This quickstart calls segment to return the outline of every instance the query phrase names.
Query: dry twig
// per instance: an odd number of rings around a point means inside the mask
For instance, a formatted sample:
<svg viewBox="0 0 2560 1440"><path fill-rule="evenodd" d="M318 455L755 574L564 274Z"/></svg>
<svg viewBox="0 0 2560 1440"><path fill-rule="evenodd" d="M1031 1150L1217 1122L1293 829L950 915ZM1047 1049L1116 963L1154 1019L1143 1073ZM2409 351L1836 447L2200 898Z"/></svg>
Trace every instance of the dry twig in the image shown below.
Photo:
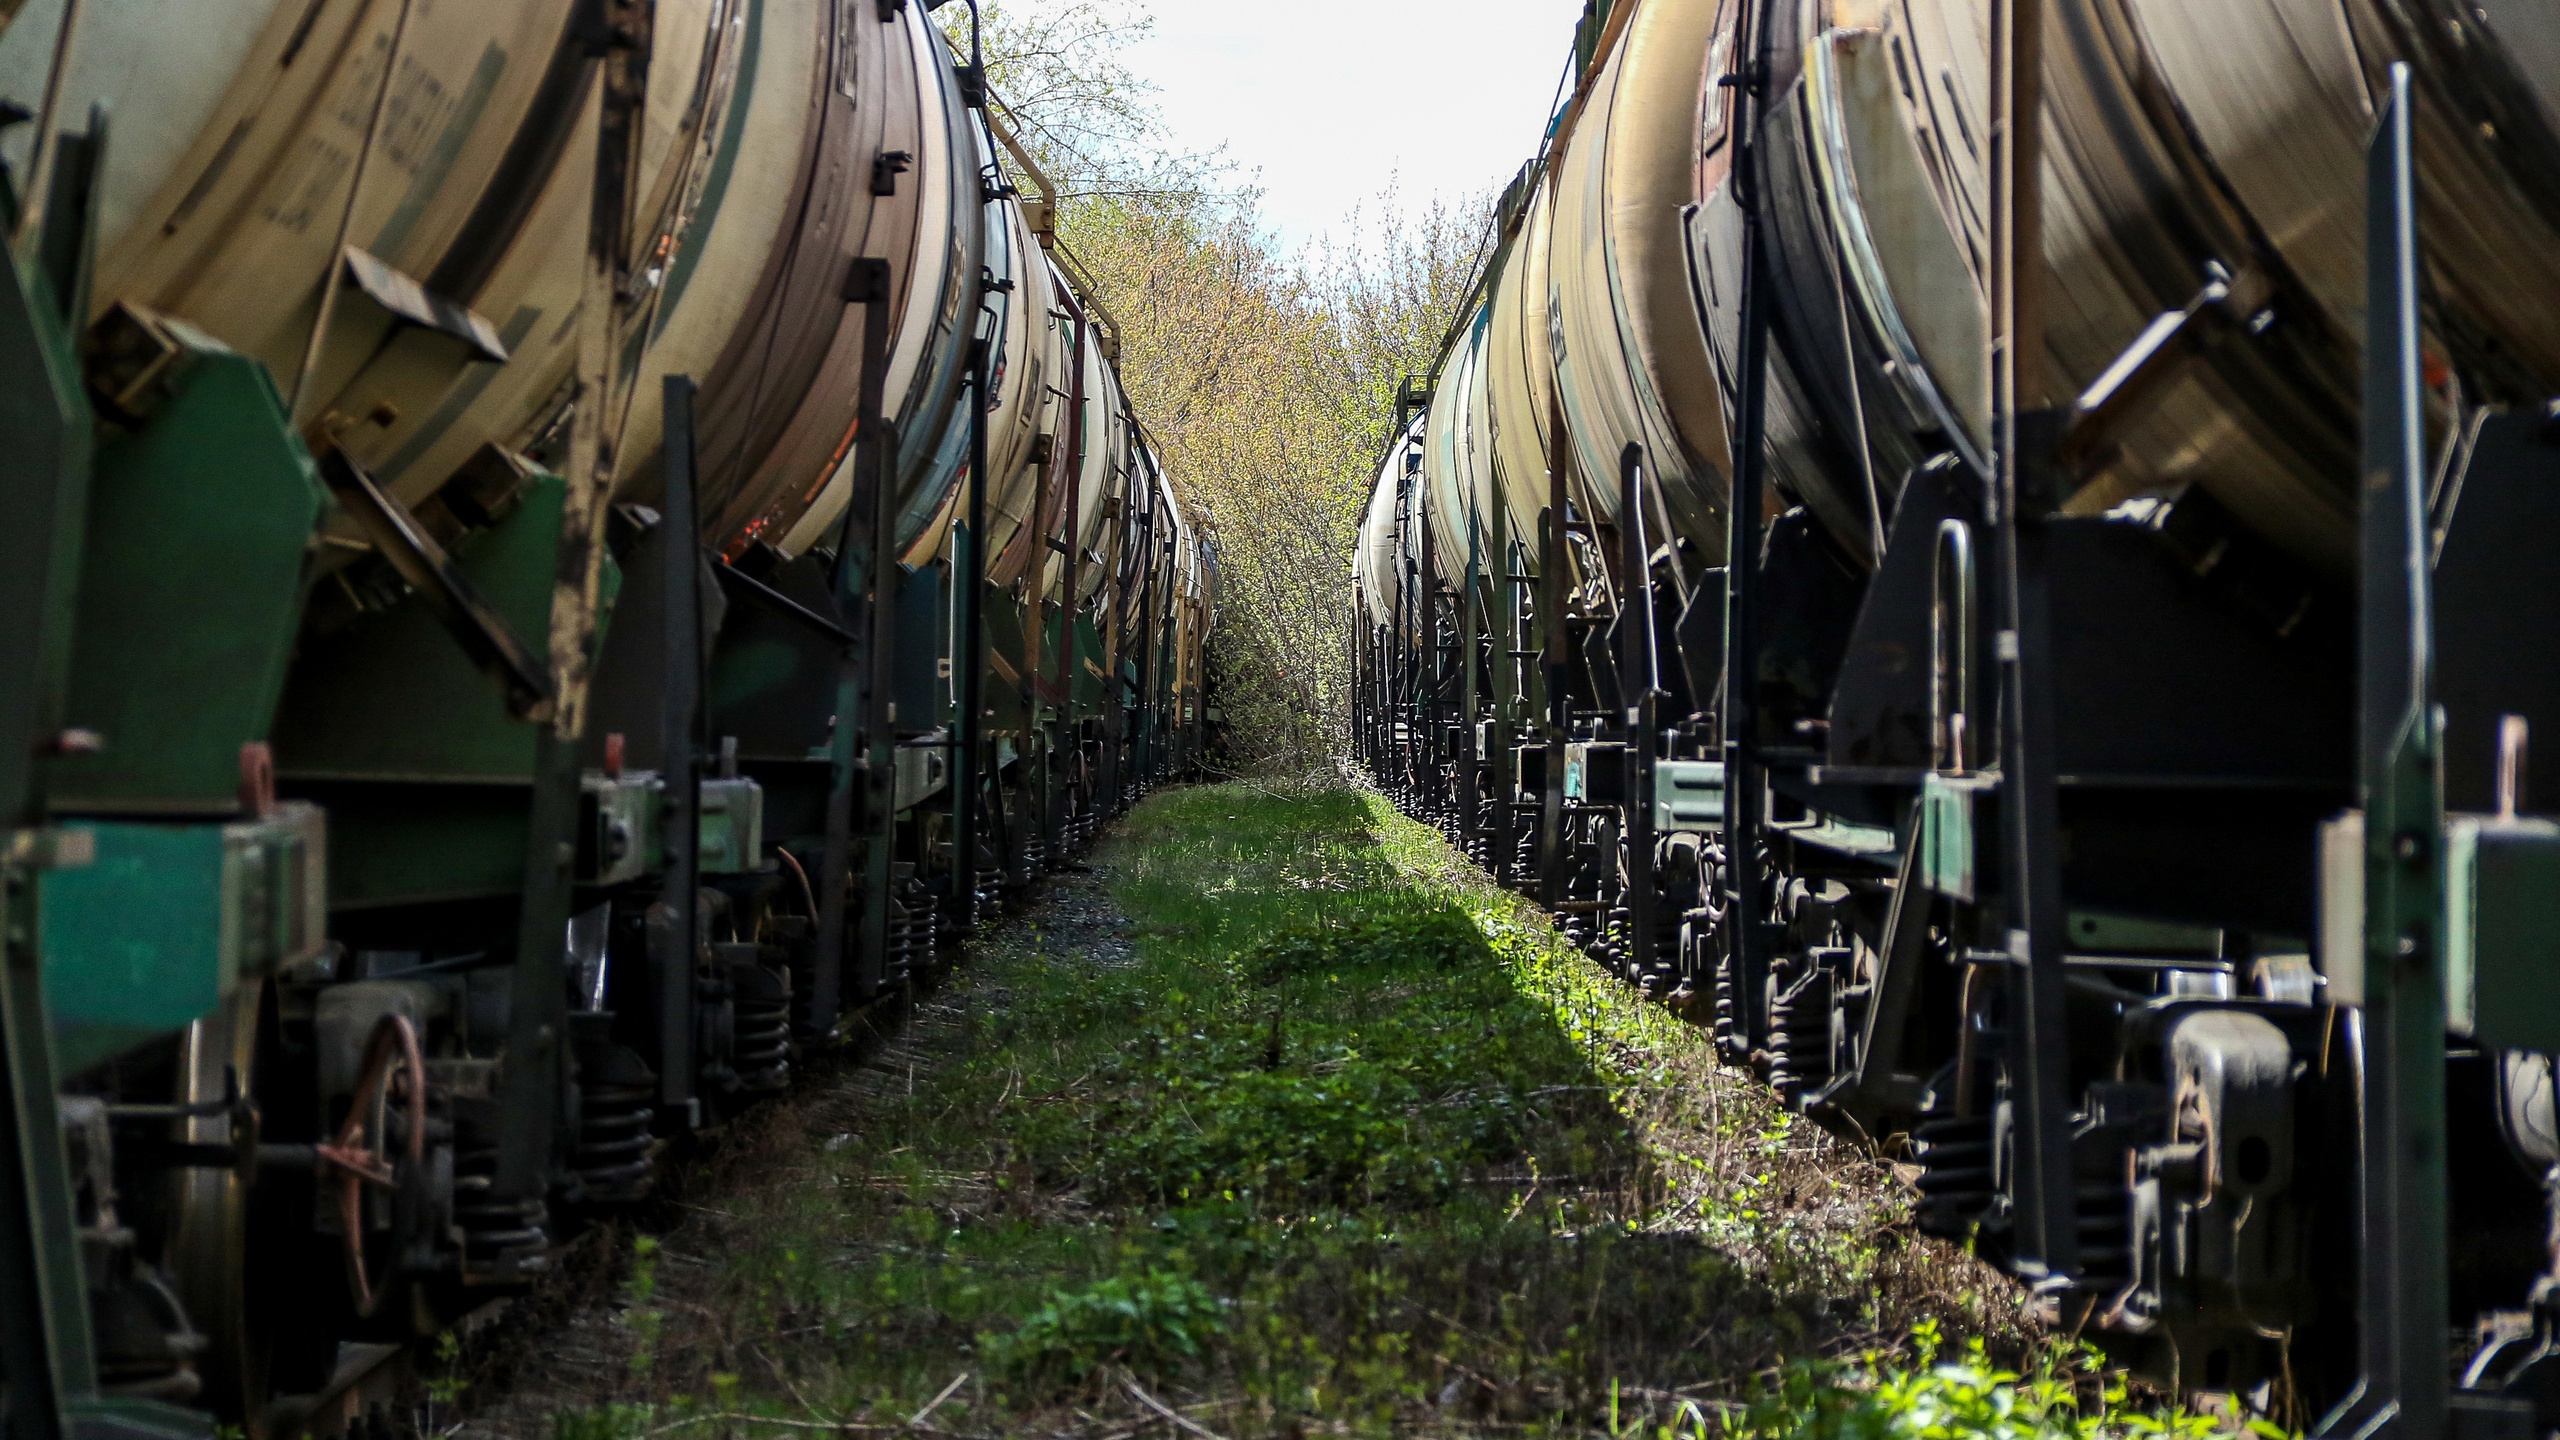
<svg viewBox="0 0 2560 1440"><path fill-rule="evenodd" d="M1224 1438L1184 1416L1151 1395L1132 1379L1126 1379L1124 1385L1128 1392L1144 1406L1180 1429L1204 1440L1224 1440Z"/></svg>

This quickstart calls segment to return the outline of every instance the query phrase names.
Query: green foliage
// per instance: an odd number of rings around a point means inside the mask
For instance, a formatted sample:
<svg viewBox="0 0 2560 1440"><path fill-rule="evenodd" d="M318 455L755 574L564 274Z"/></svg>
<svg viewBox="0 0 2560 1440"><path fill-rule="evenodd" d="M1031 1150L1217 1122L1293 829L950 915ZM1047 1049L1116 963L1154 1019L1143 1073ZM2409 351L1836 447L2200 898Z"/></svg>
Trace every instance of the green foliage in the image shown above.
<svg viewBox="0 0 2560 1440"><path fill-rule="evenodd" d="M1905 1365L1871 1356L1861 1366L1817 1359L1793 1361L1723 1428L1724 1440L2138 1440L2206 1440L2232 1432L2215 1418L2180 1410L2160 1413L2133 1405L2123 1379L2107 1374L2099 1354L2088 1347L2049 1349L2026 1376L1994 1364L1980 1338L1969 1340L1955 1359L1941 1360L1942 1340L1937 1324L1925 1321L1914 1328L1914 1359ZM2260 1420L2245 1427L2245 1434L2279 1440L2287 1433Z"/></svg>
<svg viewBox="0 0 2560 1440"><path fill-rule="evenodd" d="M1322 920L1296 923L1255 943L1244 959L1253 977L1265 984L1277 983L1294 974L1326 970L1373 970L1402 966L1447 970L1485 955L1485 939L1464 913L1453 908L1420 908L1392 904L1333 923Z"/></svg>
<svg viewBox="0 0 2560 1440"><path fill-rule="evenodd" d="M664 1320L663 1312L652 1304L657 1295L657 1272L659 1240L642 1234L634 1239L632 1265L624 1286L623 1320L635 1336L636 1344L629 1358L629 1366L634 1373L644 1373L653 1365Z"/></svg>
<svg viewBox="0 0 2560 1440"><path fill-rule="evenodd" d="M1224 602L1211 645L1230 763L1244 771L1301 774L1324 768L1347 747L1349 625L1345 562L1392 426L1399 380L1431 371L1481 262L1499 173L1463 201L1410 204L1393 187L1344 219L1341 232L1293 253L1263 224L1257 190L1236 183L1222 155L1186 150L1166 128L1150 87L1126 55L1153 25L1145 6L1126 0L1013 0L985 4L980 37L998 113L1055 187L1056 233L1121 342L1120 378L1185 506L1220 545ZM970 41L965 7L940 10L946 34L964 54ZM1024 194L1037 196L1039 184L1017 172Z"/></svg>
<svg viewBox="0 0 2560 1440"><path fill-rule="evenodd" d="M1084 1381L1103 1366L1118 1365L1143 1375L1158 1376L1201 1358L1225 1324L1227 1305L1194 1278L1152 1266L1139 1274L1110 1276L1086 1286L1058 1289L1014 1330L980 1337L986 1363L1037 1387Z"/></svg>
<svg viewBox="0 0 2560 1440"><path fill-rule="evenodd" d="M1149 1421L1114 1381L1129 1374L1228 1437L1502 1432L1701 1440L1761 1405L1762 1433L1883 1414L1892 1396L1963 1418L1957 1386L1925 1366L1810 1363L1897 1342L1928 1317L1993 1343L1952 1363L1987 1375L1963 1403L2038 1414L2037 1349L2017 1332L2009 1288L1957 1251L1911 1235L1907 1200L1886 1177L1715 1064L1699 1029L1638 998L1571 949L1519 899L1490 886L1426 828L1348 790L1192 787L1152 797L1097 857L1119 912L1080 911L1074 901L974 946L947 993L923 1003L896 1061L814 1098L825 1141L760 1151L767 1189L702 1212L682 1249L708 1264L659 1267L665 1252L634 1253L622 1330L649 1364L621 1372L627 1399L670 1407L640 1429L796 1415L803 1423L902 1425L964 1370L976 1377L935 1411L936 1425L969 1434L1106 1433ZM596 1411L560 1440L617 1440L636 1434L630 1416ZM1772 1373L1793 1389L1761 1394L1750 1377Z"/></svg>
<svg viewBox="0 0 2560 1440"><path fill-rule="evenodd" d="M552 1440L631 1440L650 1431L659 1414L659 1407L647 1404L611 1403L603 1406L562 1411L553 1417Z"/></svg>
<svg viewBox="0 0 2560 1440"><path fill-rule="evenodd" d="M1154 106L1155 87L1129 67L1125 52L1149 36L1154 19L1144 6L1124 0L1049 0L1018 4L981 0L979 36L995 111L1070 203L1106 198L1198 197L1221 171L1216 157L1184 153ZM956 56L965 60L971 45L971 10L964 6L943 8L938 17Z"/></svg>
<svg viewBox="0 0 2560 1440"><path fill-rule="evenodd" d="M462 1355L461 1341L452 1331L448 1330L437 1335L433 1352L436 1364L426 1377L425 1388L428 1399L434 1404L449 1406L458 1402L469 1387L468 1382L458 1371Z"/></svg>

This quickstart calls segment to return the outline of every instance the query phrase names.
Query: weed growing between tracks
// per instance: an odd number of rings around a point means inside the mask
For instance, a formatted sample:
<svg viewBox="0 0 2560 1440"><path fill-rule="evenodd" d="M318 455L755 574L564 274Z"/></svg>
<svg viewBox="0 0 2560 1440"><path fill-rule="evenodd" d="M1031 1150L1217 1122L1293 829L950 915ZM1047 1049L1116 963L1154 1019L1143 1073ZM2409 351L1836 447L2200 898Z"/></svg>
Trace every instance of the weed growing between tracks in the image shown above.
<svg viewBox="0 0 2560 1440"><path fill-rule="evenodd" d="M950 984L953 1024L901 1083L873 1086L849 1132L783 1165L784 1178L730 1203L679 1283L652 1265L624 1319L632 1365L597 1407L560 1416L559 1440L684 1433L1214 1434L1887 1434L1885 1414L2009 1413L2015 1428L1928 1433L2079 1434L2068 1366L2008 1385L1990 1356L2030 1353L2008 1284L1952 1248L1913 1235L1903 1195L1878 1166L1778 1112L1752 1083L1715 1067L1703 1033L1640 1001L1567 947L1543 918L1374 797L1335 789L1282 798L1246 785L1165 793L1138 809L1100 857L1138 942L1133 952L1000 929ZM1892 1352L1940 1325L1993 1346L1950 1367L1841 1369L1822 1358Z"/></svg>

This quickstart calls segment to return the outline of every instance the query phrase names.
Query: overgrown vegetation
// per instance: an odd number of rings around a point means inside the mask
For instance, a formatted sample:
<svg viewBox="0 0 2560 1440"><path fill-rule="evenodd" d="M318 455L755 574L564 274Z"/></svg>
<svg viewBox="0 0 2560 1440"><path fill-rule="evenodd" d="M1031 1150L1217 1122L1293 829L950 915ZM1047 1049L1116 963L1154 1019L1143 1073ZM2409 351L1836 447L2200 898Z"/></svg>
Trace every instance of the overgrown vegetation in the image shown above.
<svg viewBox="0 0 2560 1440"><path fill-rule="evenodd" d="M1409 205L1393 189L1345 220L1340 238L1292 253L1261 224L1259 192L1217 153L1191 150L1164 128L1147 84L1122 58L1151 25L1145 7L1116 0L1013 0L984 4L980 37L998 115L1032 155L1058 195L1056 232L1070 263L1088 276L1122 343L1120 370L1134 409L1180 495L1219 541L1226 603L1213 638L1230 762L1241 768L1305 775L1347 749L1349 635L1344 582L1354 532L1393 422L1398 379L1429 371L1483 254L1494 182L1468 202ZM957 45L969 44L966 9L942 12Z"/></svg>
<svg viewBox="0 0 2560 1440"><path fill-rule="evenodd" d="M770 1182L692 1220L634 1267L616 1329L628 1364L595 1366L601 1388L558 1422L559 1440L616 1440L702 1428L779 1438L794 1426L974 1435L1608 1434L1650 1437L2157 1434L2082 1358L2020 1331L2014 1289L1955 1249L1914 1236L1901 1188L1873 1164L1774 1110L1756 1085L1714 1067L1701 1033L1611 983L1520 901L1485 884L1434 836L1362 793L1229 786L1166 793L1144 804L1100 856L1135 950L1024 932L972 959L931 1014L927 1045L876 1066L860 1105L777 1158ZM1940 1330L1974 1338L1947 1360L1933 1352Z"/></svg>

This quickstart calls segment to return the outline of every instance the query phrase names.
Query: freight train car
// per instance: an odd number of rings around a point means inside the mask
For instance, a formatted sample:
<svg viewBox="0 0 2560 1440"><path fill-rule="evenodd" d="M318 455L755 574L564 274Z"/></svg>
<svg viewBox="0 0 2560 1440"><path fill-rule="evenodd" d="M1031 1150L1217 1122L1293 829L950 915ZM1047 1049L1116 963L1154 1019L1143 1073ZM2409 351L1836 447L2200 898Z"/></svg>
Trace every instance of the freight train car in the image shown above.
<svg viewBox="0 0 2560 1440"><path fill-rule="evenodd" d="M1598 959L1702 1024L1789 1107L1908 1162L1922 1229L1968 1239L2026 1281L2033 1305L2154 1377L2323 1434L2537 1434L2560 1428L2552 1052L2560 1049L2560 781L2526 767L2529 739L2560 723L2560 662L2547 592L2560 545L2559 353L2560 11L2544 0L2455 7L2269 0L1594 0L1576 37L1571 98L1499 206L1501 245L1383 463L1354 566L1362 759L1393 795L1548 907Z"/></svg>
<svg viewBox="0 0 2560 1440"><path fill-rule="evenodd" d="M976 920L1201 751L1217 557L1180 505L1118 383L1112 322L1050 227L1056 203L926 6L901 0L29 0L0 31L7 276L0 297L0 864L7 874L0 1053L0 1429L10 1435L284 1433L366 1361L536 1279L581 1220L648 1194L668 1145L789 1084L799 1058L881 1024Z"/></svg>

